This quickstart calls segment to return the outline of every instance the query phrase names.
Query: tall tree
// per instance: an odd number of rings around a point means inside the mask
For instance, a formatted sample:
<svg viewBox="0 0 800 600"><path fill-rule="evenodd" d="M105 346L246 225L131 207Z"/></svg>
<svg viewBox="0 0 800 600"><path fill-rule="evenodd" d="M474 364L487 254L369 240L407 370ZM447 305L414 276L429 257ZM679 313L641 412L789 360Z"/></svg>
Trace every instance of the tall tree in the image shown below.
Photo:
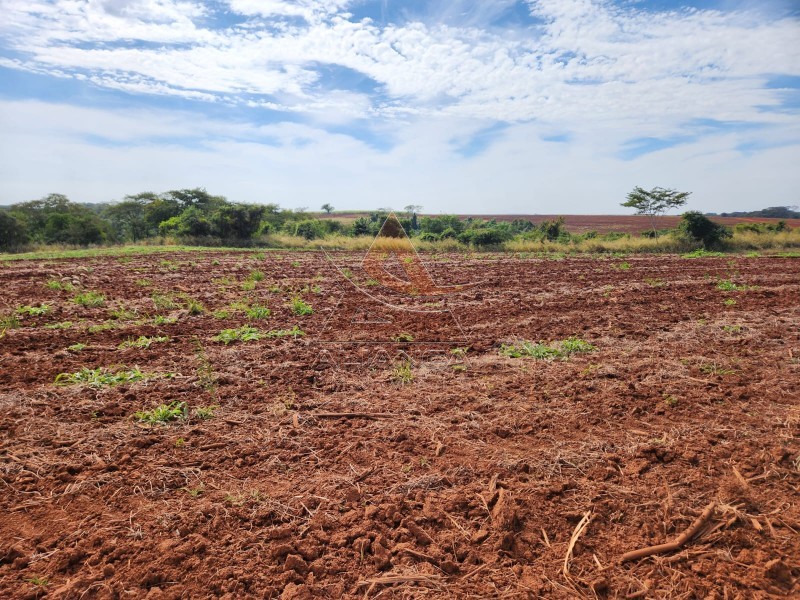
<svg viewBox="0 0 800 600"><path fill-rule="evenodd" d="M334 211L334 207L329 203L326 203L321 206L321 210L323 210L326 214L330 214Z"/></svg>
<svg viewBox="0 0 800 600"><path fill-rule="evenodd" d="M656 218L664 214L670 210L685 205L691 192L679 192L676 190L656 187L648 191L638 186L633 191L628 194L627 201L621 204L622 206L635 209L637 215L646 215L650 217L654 235L657 236Z"/></svg>

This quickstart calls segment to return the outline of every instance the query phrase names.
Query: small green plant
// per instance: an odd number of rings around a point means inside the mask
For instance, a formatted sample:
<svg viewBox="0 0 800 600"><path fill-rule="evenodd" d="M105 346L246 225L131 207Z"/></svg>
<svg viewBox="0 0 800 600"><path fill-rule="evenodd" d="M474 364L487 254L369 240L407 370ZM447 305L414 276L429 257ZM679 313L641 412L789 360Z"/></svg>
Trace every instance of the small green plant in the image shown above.
<svg viewBox="0 0 800 600"><path fill-rule="evenodd" d="M152 280L148 279L139 279L136 281L136 285L140 287L151 287L153 284Z"/></svg>
<svg viewBox="0 0 800 600"><path fill-rule="evenodd" d="M88 307L98 307L103 305L105 301L105 296L99 293L92 291L87 291L77 295L73 298L73 302L81 306Z"/></svg>
<svg viewBox="0 0 800 600"><path fill-rule="evenodd" d="M662 280L660 279L646 278L645 281L650 287L652 287L656 288L665 286L667 284Z"/></svg>
<svg viewBox="0 0 800 600"><path fill-rule="evenodd" d="M550 360L558 358L565 359L574 354L593 352L596 348L592 344L576 337L570 337L570 338L550 344L538 343L523 341L517 344L503 345L501 348L501 353L512 358L529 357L540 360Z"/></svg>
<svg viewBox="0 0 800 600"><path fill-rule="evenodd" d="M194 316L202 314L206 312L206 308L200 301L185 294L181 294L180 297L183 302L185 307L189 314Z"/></svg>
<svg viewBox="0 0 800 600"><path fill-rule="evenodd" d="M683 258L691 259L698 258L724 257L725 253L714 251L709 251L701 248L691 252L682 255L682 259Z"/></svg>
<svg viewBox="0 0 800 600"><path fill-rule="evenodd" d="M365 281L363 285L366 287L373 287L378 286L381 284L377 280L370 278Z"/></svg>
<svg viewBox="0 0 800 600"><path fill-rule="evenodd" d="M15 310L17 314L32 316L40 316L45 315L49 313L51 309L47 304L42 304L37 307L25 305L20 307Z"/></svg>
<svg viewBox="0 0 800 600"><path fill-rule="evenodd" d="M466 365L462 364L455 364L451 366L451 367L454 372L465 372L467 369Z"/></svg>
<svg viewBox="0 0 800 600"><path fill-rule="evenodd" d="M394 381L402 385L410 384L414 380L414 375L412 369L412 365L410 360L405 360L395 366L392 372L392 377Z"/></svg>
<svg viewBox="0 0 800 600"><path fill-rule="evenodd" d="M248 326L244 326L237 329L225 329L212 339L215 341L221 342L226 345L238 341L245 342L260 340L263 336L258 329Z"/></svg>
<svg viewBox="0 0 800 600"><path fill-rule="evenodd" d="M80 352L89 346L87 344L79 343L75 343L75 344L68 346L67 350L68 350L72 352Z"/></svg>
<svg viewBox="0 0 800 600"><path fill-rule="evenodd" d="M743 329L741 326L737 325L724 325L722 329L726 332L729 333L741 333Z"/></svg>
<svg viewBox="0 0 800 600"><path fill-rule="evenodd" d="M127 321L136 320L139 316L137 310L130 310L122 306L121 307L109 310L109 316L114 319L122 321Z"/></svg>
<svg viewBox="0 0 800 600"><path fill-rule="evenodd" d="M342 268L342 273L347 279L351 279L353 278L353 274L351 270L348 268L344 268L343 270Z"/></svg>
<svg viewBox="0 0 800 600"><path fill-rule="evenodd" d="M725 291L735 291L743 289L735 283L729 280L720 280L717 285L718 289Z"/></svg>
<svg viewBox="0 0 800 600"><path fill-rule="evenodd" d="M198 419L205 420L213 418L214 412L220 405L211 405L206 407L196 407L194 410L194 414Z"/></svg>
<svg viewBox="0 0 800 600"><path fill-rule="evenodd" d="M64 321L66 322L61 322L49 324L43 326L44 329L50 329L54 330L61 329L68 329L74 324L70 321Z"/></svg>
<svg viewBox="0 0 800 600"><path fill-rule="evenodd" d="M412 334L405 332L399 334L393 338L394 341L400 343L409 343L414 341L414 337Z"/></svg>
<svg viewBox="0 0 800 600"><path fill-rule="evenodd" d="M301 337L307 335L296 325L290 329L276 330L272 330L266 333L263 337L270 338L293 337Z"/></svg>
<svg viewBox="0 0 800 600"><path fill-rule="evenodd" d="M293 261L291 264L292 267L296 268L300 267L300 265L299 261Z"/></svg>
<svg viewBox="0 0 800 600"><path fill-rule="evenodd" d="M243 291L251 291L255 289L256 287L256 282L251 280L247 280L247 281L242 282L241 286L240 286Z"/></svg>
<svg viewBox="0 0 800 600"><path fill-rule="evenodd" d="M169 337L164 336L154 337L141 336L134 340L127 340L118 346L119 349L132 348L136 348L149 349L152 344L157 343L169 342Z"/></svg>
<svg viewBox="0 0 800 600"><path fill-rule="evenodd" d="M255 270L250 273L248 277L248 280L258 282L262 281L266 278L263 272L258 270Z"/></svg>
<svg viewBox="0 0 800 600"><path fill-rule="evenodd" d="M173 310L179 307L171 295L159 292L155 292L150 296L156 309L160 311L163 310Z"/></svg>
<svg viewBox="0 0 800 600"><path fill-rule="evenodd" d="M116 369L107 369L101 368L93 369L83 368L79 371L75 373L60 373L55 379L55 385L76 385L85 384L93 387L110 386L135 382L143 380L150 376L137 368L127 369L123 366Z"/></svg>
<svg viewBox="0 0 800 600"><path fill-rule="evenodd" d="M726 306L733 306L737 304L737 302L736 300L732 298L729 298L725 300L724 299L723 304Z"/></svg>
<svg viewBox="0 0 800 600"><path fill-rule="evenodd" d="M707 363L699 366L699 370L703 373L708 375L721 376L734 374L736 372L733 370L724 368L716 363Z"/></svg>
<svg viewBox="0 0 800 600"><path fill-rule="evenodd" d="M255 304L246 309L245 312L246 316L250 319L267 319L271 314L270 309L264 306L262 306Z"/></svg>
<svg viewBox="0 0 800 600"><path fill-rule="evenodd" d="M215 318L220 319L227 319L231 317L231 313L229 310L223 309L219 309L221 310L215 310L212 314Z"/></svg>
<svg viewBox="0 0 800 600"><path fill-rule="evenodd" d="M467 353L469 349L468 347L457 347L452 349L451 348L450 352L453 356L460 357L466 356Z"/></svg>
<svg viewBox="0 0 800 600"><path fill-rule="evenodd" d="M168 325L173 324L177 322L177 317L168 317L160 315L155 315L152 320L153 324L158 326L163 325Z"/></svg>
<svg viewBox="0 0 800 600"><path fill-rule="evenodd" d="M628 270L632 267L631 266L628 262L623 262L612 266L614 269L619 270Z"/></svg>
<svg viewBox="0 0 800 600"><path fill-rule="evenodd" d="M171 421L186 418L186 402L175 402L168 405L161 405L149 411L137 411L133 416L140 422L151 424L165 424Z"/></svg>
<svg viewBox="0 0 800 600"><path fill-rule="evenodd" d="M664 401L667 406L674 407L678 405L679 401L678 399L671 395L664 395Z"/></svg>
<svg viewBox="0 0 800 600"><path fill-rule="evenodd" d="M205 485L201 484L197 487L193 488L189 488L185 487L181 489L187 492L192 498L196 498L203 494L204 490L204 486Z"/></svg>
<svg viewBox="0 0 800 600"><path fill-rule="evenodd" d="M20 327L21 323L19 317L15 314L11 314L7 315L0 315L0 330L13 329Z"/></svg>
<svg viewBox="0 0 800 600"><path fill-rule="evenodd" d="M49 585L49 581L46 577L34 576L27 579L26 581L31 584L37 586L42 587L46 587Z"/></svg>
<svg viewBox="0 0 800 600"><path fill-rule="evenodd" d="M304 301L298 297L296 297L291 300L291 309L294 314L300 316L304 316L311 315L313 312L312 306Z"/></svg>
<svg viewBox="0 0 800 600"><path fill-rule="evenodd" d="M186 442L185 438L180 437L176 439L175 444L174 444L176 448L180 448L184 446Z"/></svg>
<svg viewBox="0 0 800 600"><path fill-rule="evenodd" d="M55 290L61 290L74 291L74 286L69 283L64 283L58 280L52 279L47 281L45 285L48 289Z"/></svg>

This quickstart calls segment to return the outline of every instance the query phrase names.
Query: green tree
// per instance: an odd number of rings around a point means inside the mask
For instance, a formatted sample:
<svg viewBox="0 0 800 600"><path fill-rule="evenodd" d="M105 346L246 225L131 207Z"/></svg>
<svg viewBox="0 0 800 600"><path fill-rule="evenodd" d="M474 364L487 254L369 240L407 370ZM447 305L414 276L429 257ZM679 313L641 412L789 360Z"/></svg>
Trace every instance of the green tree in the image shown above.
<svg viewBox="0 0 800 600"><path fill-rule="evenodd" d="M28 240L27 232L23 221L4 211L0 211L0 250L5 251L13 251L25 244Z"/></svg>
<svg viewBox="0 0 800 600"><path fill-rule="evenodd" d="M334 207L329 203L326 203L321 206L321 210L323 210L326 214L330 214L334 211Z"/></svg>
<svg viewBox="0 0 800 600"><path fill-rule="evenodd" d="M656 218L664 214L670 210L685 205L691 192L679 192L675 190L656 187L649 191L637 186L633 191L628 194L627 201L621 204L622 206L635 209L637 215L646 215L650 217L651 223L653 229L654 237L657 236L656 222Z"/></svg>
<svg viewBox="0 0 800 600"><path fill-rule="evenodd" d="M109 206L105 209L104 214L111 224L118 239L135 242L148 236L149 229L145 214L145 205L143 201L132 199L127 199L123 201Z"/></svg>
<svg viewBox="0 0 800 600"><path fill-rule="evenodd" d="M690 211L683 214L680 226L680 230L692 240L702 242L705 249L710 249L720 244L723 240L732 236L731 230L723 225L714 222L700 212L696 211Z"/></svg>
<svg viewBox="0 0 800 600"><path fill-rule="evenodd" d="M225 204L212 213L209 219L213 227L215 234L224 239L248 240L259 230L263 216L266 212L266 207L262 206L241 204Z"/></svg>

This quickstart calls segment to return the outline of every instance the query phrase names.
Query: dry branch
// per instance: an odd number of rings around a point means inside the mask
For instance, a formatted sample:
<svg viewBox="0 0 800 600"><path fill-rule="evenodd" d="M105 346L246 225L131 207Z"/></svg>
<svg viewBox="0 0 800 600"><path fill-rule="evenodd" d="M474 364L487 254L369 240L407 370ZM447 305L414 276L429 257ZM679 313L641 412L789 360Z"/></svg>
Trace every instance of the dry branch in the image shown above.
<svg viewBox="0 0 800 600"><path fill-rule="evenodd" d="M574 547L580 536L586 528L591 520L591 511L585 513L583 517L574 530L569 542L563 565L563 573L565 577L569 578L569 562L571 558Z"/></svg>
<svg viewBox="0 0 800 600"><path fill-rule="evenodd" d="M624 562L636 560L650 556L678 550L695 536L711 517L716 507L716 502L712 501L686 530L677 538L674 541L664 544L652 546L628 552L622 555L620 562Z"/></svg>

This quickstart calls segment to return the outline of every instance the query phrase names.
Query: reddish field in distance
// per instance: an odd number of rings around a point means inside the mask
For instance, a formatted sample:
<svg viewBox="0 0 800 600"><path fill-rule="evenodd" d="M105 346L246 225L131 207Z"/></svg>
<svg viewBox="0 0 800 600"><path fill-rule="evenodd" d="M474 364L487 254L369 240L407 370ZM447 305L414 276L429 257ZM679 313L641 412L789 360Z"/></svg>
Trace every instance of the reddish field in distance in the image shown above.
<svg viewBox="0 0 800 600"><path fill-rule="evenodd" d="M373 297L381 293L360 269L363 254L331 253L339 270L320 252L205 252L0 263L0 316L19 312L20 325L0 332L0 598L9 599L350 598L782 598L800 593L800 260L775 257L680 258L675 256L516 258L495 254L422 255L435 282L450 285L481 282L438 302L415 297L428 309L448 307L451 312L381 312L352 282L361 282ZM560 359L513 358L502 352L504 343L566 340L574 335L595 348ZM114 366L139 367L144 379L115 386L55 385L58 374ZM685 531L711 501L716 504L697 534L682 550L620 564L623 553L672 540ZM134 413L185 401L187 418L152 427L138 421ZM222 329L252 326L272 336L226 345L214 339ZM73 299L90 290L106 297L102 306L80 306ZM295 297L314 307L311 315L297 315L291 308ZM424 353L438 344L445 360ZM255 306L269 307L271 314L247 312ZM296 325L305 335L286 335Z"/></svg>
<svg viewBox="0 0 800 600"><path fill-rule="evenodd" d="M588 231L595 231L599 233L620 232L636 234L652 229L651 219L647 216L629 215L564 215L566 229L572 233L584 233ZM488 220L494 219L498 221L511 221L517 219L529 220L538 223L545 220L554 220L563 215L458 215L465 219L469 217ZM763 222L776 223L782 219L774 219L751 217L724 217L712 216L713 221L732 227L739 223ZM677 226L680 220L679 216L671 215L657 218L656 225L659 229L673 228ZM369 213L336 213L331 215L319 214L319 218L329 218L350 221ZM790 227L800 227L800 219L784 219ZM420 215L424 216L437 216L435 215Z"/></svg>

